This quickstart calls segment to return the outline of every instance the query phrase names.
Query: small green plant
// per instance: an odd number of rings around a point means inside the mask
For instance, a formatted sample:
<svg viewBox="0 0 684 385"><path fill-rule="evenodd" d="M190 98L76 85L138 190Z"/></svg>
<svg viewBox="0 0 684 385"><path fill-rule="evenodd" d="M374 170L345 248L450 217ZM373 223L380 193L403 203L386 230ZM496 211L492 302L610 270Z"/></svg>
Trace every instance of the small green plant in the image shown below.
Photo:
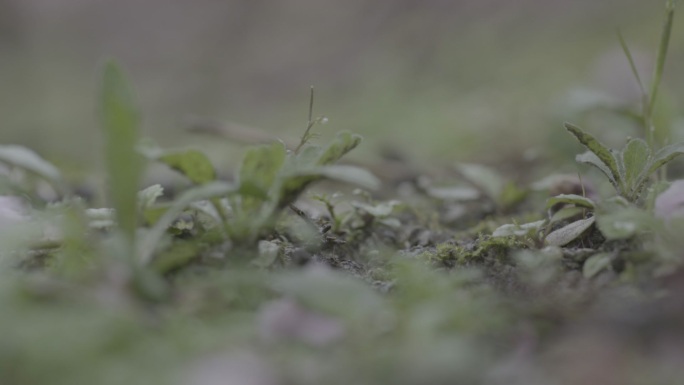
<svg viewBox="0 0 684 385"><path fill-rule="evenodd" d="M622 150L610 149L588 133L576 126L566 122L565 127L588 151L575 157L578 162L591 165L599 169L608 179L618 194L631 202L637 201L651 177L657 170L680 155L684 153L684 143L679 143L666 146L654 152L644 140L636 138L630 138Z"/></svg>
<svg viewBox="0 0 684 385"><path fill-rule="evenodd" d="M186 191L177 199L165 208L141 244L140 253L143 261L151 261L155 250L166 232L180 214L190 207L201 211L216 224L233 244L254 246L259 239L272 231L281 212L293 204L309 185L322 179L333 179L373 189L379 185L378 180L365 169L334 164L361 142L361 136L347 132L340 132L328 146L323 147L309 143L314 136L311 130L315 124L323 122L326 118L313 118L313 91L312 87L307 128L296 149L290 150L281 142L250 147L244 156L237 171L234 184L217 180L215 169L206 155L195 149L167 150L146 146L140 149L148 159L163 163L183 175L195 185ZM210 205L202 205L202 200Z"/></svg>
<svg viewBox="0 0 684 385"><path fill-rule="evenodd" d="M657 144L655 137L656 128L653 119L659 88L664 70L673 23L675 5L675 1L669 0L666 4L665 18L656 57L656 63L649 91L647 91L636 68L632 55L622 35L619 32L619 40L641 93L642 108L641 113L634 113L643 127L645 140L637 138L630 138L622 150L609 149L594 137L575 125L566 122L565 127L580 143L586 147L589 151L576 157L578 162L592 165L605 174L619 195L631 202L637 201L651 177L660 169L662 173L660 179L665 179L665 165L684 152L684 143L672 144L657 148L669 141L669 137L665 136Z"/></svg>

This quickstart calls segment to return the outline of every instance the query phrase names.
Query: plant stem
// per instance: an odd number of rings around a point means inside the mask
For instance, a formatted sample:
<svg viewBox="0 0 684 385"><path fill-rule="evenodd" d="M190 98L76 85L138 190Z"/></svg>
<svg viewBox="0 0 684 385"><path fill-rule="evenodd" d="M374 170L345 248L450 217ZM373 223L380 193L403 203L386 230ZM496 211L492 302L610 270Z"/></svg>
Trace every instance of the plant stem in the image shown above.
<svg viewBox="0 0 684 385"><path fill-rule="evenodd" d="M295 150L295 154L299 153L299 152L306 142L309 140L311 127L312 128L316 122L313 118L313 114L314 92L314 88L312 85L310 88L310 98L308 114L308 120L307 127L301 139L299 144Z"/></svg>

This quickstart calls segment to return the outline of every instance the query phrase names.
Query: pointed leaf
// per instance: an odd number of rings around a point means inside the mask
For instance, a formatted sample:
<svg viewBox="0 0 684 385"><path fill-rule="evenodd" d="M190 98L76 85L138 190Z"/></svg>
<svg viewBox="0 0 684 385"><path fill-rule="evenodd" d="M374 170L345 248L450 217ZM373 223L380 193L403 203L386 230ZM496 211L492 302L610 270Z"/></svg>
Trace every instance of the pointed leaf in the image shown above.
<svg viewBox="0 0 684 385"><path fill-rule="evenodd" d="M189 149L185 150L166 151L157 158L157 159L185 176L191 181L196 184L201 184L210 182L216 180L216 172L209 158L201 151L194 149Z"/></svg>
<svg viewBox="0 0 684 385"><path fill-rule="evenodd" d="M264 191L269 191L282 167L285 162L286 154L285 146L280 141L272 144L253 147L248 150L243 159L238 174L238 179L241 184L249 184L259 188Z"/></svg>
<svg viewBox="0 0 684 385"><path fill-rule="evenodd" d="M648 175L650 175L656 171L657 169L671 161L678 156L684 154L684 143L678 143L666 146L657 151L653 157L653 160L648 171Z"/></svg>
<svg viewBox="0 0 684 385"><path fill-rule="evenodd" d="M577 155L575 159L578 163L582 163L591 165L597 168L604 173L616 190L620 191L620 187L614 177L612 172L608 166L604 163L591 151L587 151L587 152Z"/></svg>
<svg viewBox="0 0 684 385"><path fill-rule="evenodd" d="M563 246L571 242L579 237L595 223L595 217L590 217L590 218L579 220L554 231L549 234L546 238L547 245L554 246Z"/></svg>
<svg viewBox="0 0 684 385"><path fill-rule="evenodd" d="M587 133L580 128L569 123L565 123L565 127L569 132L575 136L577 140L595 155L605 166L609 172L608 174L600 165L590 162L601 169L605 173L608 175L612 175L612 180L614 180L617 185L622 185L619 172L618 162L613 152L591 135Z"/></svg>
<svg viewBox="0 0 684 385"><path fill-rule="evenodd" d="M624 179L625 187L631 192L635 192L638 190L641 178L648 172L649 165L651 161L651 152L647 143L641 139L630 139L621 154L622 160L624 167Z"/></svg>
<svg viewBox="0 0 684 385"><path fill-rule="evenodd" d="M586 212L587 208L571 206L567 206L562 208L554 214L549 220L549 225L553 225L559 222L569 220L581 216Z"/></svg>
<svg viewBox="0 0 684 385"><path fill-rule="evenodd" d="M595 207L595 203L590 199L579 195L571 194L563 194L548 199L546 205L547 209L559 203L575 204L575 206L588 208L593 210Z"/></svg>
<svg viewBox="0 0 684 385"><path fill-rule="evenodd" d="M138 186L142 173L142 160L135 148L139 135L139 114L134 102L133 93L122 71L114 62L108 62L105 66L103 75L101 108L105 137L105 145L107 176L109 196L116 211L117 221L120 229L132 245L137 223L137 198Z"/></svg>
<svg viewBox="0 0 684 385"><path fill-rule="evenodd" d="M321 166L335 163L343 156L359 145L362 140L361 136L345 131L339 133L333 141L320 155L316 163Z"/></svg>

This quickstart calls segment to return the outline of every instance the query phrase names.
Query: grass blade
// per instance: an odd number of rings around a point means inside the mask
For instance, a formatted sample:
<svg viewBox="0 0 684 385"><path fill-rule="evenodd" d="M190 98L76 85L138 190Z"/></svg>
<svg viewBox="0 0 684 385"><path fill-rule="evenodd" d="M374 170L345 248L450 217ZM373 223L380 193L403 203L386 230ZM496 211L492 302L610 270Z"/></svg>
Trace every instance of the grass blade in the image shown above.
<svg viewBox="0 0 684 385"><path fill-rule="evenodd" d="M620 30L617 31L620 44L625 55L629 63L632 72L637 82L644 101L647 101L648 95L646 91L637 69L635 62L632 55Z"/></svg>
<svg viewBox="0 0 684 385"><path fill-rule="evenodd" d="M667 55L672 28L675 8L675 4L673 0L668 0L666 6L665 20L663 24L663 28L658 49L657 58L652 81L648 109L648 116L652 115L658 93L659 87L664 69L665 62Z"/></svg>
<svg viewBox="0 0 684 385"><path fill-rule="evenodd" d="M142 159L135 149L139 136L139 114L134 102L133 93L121 69L114 62L108 61L105 66L102 81L101 111L105 137L105 146L108 192L112 205L115 209L119 228L126 239L131 250L134 251L134 241L137 223L137 194L139 181L142 173Z"/></svg>

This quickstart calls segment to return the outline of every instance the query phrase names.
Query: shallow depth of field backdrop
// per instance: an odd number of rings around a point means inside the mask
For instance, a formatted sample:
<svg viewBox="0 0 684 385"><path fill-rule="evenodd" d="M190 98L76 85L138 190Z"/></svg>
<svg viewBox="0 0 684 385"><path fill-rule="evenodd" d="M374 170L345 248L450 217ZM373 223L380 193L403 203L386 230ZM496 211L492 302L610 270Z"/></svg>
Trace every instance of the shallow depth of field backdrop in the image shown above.
<svg viewBox="0 0 684 385"><path fill-rule="evenodd" d="M209 150L217 163L229 168L241 153L232 154L223 143L186 135L187 118L193 116L261 128L283 138L298 137L305 123L309 85L316 86L316 113L328 116L331 123L317 128L325 139L341 129L350 129L367 137L359 156L371 159L383 149L398 151L417 160L443 163L460 158L494 163L538 155L542 147L565 161L576 149L560 125L568 116L573 95L597 91L622 99L638 99L637 89L618 43L616 29L620 27L647 79L662 20L662 6L638 0L459 0L455 1L365 0L294 0L280 1L248 0L148 0L93 1L79 0L0 0L0 122L4 142L28 145L78 178L99 164L101 145L95 109L98 76L103 58L115 57L132 77L144 115L144 134L165 145L200 144ZM682 66L684 28L675 27L663 85L670 105L680 108L684 79L675 69ZM585 119L580 121L610 143L610 138ZM625 133L615 130L620 141ZM496 151L480 152L493 146Z"/></svg>

